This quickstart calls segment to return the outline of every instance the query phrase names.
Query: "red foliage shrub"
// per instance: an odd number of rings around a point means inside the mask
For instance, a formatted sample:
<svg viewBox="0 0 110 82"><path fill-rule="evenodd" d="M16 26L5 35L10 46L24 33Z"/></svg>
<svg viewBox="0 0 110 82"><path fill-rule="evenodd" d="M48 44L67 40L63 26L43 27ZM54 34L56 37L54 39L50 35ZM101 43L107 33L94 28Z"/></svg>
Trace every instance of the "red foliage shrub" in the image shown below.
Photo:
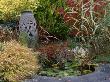
<svg viewBox="0 0 110 82"><path fill-rule="evenodd" d="M68 61L72 61L74 57L74 56L73 52L68 48L68 42L62 42L64 43L59 43L49 44L42 47L37 50L41 53L39 56L39 60L41 61L39 61L43 67L54 67L55 64L55 68L57 64L58 68L62 68L61 69L65 67L63 67L65 62Z"/></svg>
<svg viewBox="0 0 110 82"><path fill-rule="evenodd" d="M68 44L69 43L65 42L62 44L49 44L42 47L37 50L43 54L44 54L49 58L47 59L51 59L55 57L57 51L60 51L66 48L67 48Z"/></svg>
<svg viewBox="0 0 110 82"><path fill-rule="evenodd" d="M87 24L83 24L86 26L86 30L83 30L83 31L79 28L81 28L81 21L83 21L82 17L81 19L81 14L83 10L84 16L86 18L91 16L90 11L91 3L90 0L76 0L78 1L74 0L66 0L66 4L69 8L70 12L66 11L65 10L62 6L62 8L58 8L57 12L62 15L65 22L71 27L73 27L70 29L72 29L70 33L70 35L75 36L79 35L79 36L83 34L85 36L90 35L92 34L92 30L89 28L93 26L89 26L89 24L85 23ZM94 14L94 18L98 19L94 21L96 22L99 18L103 17L106 11L105 9L104 11L104 7L107 5L107 1L101 0L94 0L93 4L92 2L93 6L91 7L93 7L93 11L91 12ZM83 5L83 9L82 11L82 7ZM90 20L89 22L91 23Z"/></svg>

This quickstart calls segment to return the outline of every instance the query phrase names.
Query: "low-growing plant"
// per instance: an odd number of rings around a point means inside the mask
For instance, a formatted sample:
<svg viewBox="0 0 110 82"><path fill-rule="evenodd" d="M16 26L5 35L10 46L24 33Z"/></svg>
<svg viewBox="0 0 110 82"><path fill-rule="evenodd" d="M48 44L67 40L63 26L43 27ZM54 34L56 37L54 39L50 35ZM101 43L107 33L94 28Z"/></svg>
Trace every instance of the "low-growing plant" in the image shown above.
<svg viewBox="0 0 110 82"><path fill-rule="evenodd" d="M75 67L73 68L71 64L73 63L70 62L65 62L65 69L62 70L57 68L44 68L44 69L40 71L39 75L46 76L59 77L70 76L74 76L72 75L76 76L81 75L79 69L78 71L77 67Z"/></svg>
<svg viewBox="0 0 110 82"><path fill-rule="evenodd" d="M7 42L3 44L3 49L4 50L0 51L0 79L4 80L5 81L13 82L17 82L24 79L25 78L34 74L38 71L39 68L37 56L39 54L34 53L33 51L26 47L20 45L18 42L14 41L9 41L11 42Z"/></svg>
<svg viewBox="0 0 110 82"><path fill-rule="evenodd" d="M54 68L65 69L64 66L65 61L71 61L74 56L72 52L68 50L70 49L68 48L66 43L60 44L62 43L58 44L60 43L56 44L50 44L43 47L39 48L39 50L41 53L40 57L39 55L40 59L39 57L41 65L45 68L45 67L49 68L47 67L51 68L50 67Z"/></svg>
<svg viewBox="0 0 110 82"><path fill-rule="evenodd" d="M76 76L90 73L95 71L95 65L92 65L91 60L91 58L89 57L87 52L83 50L85 49L81 48L78 48L79 51L77 53L77 50L75 54L72 49L68 47L68 43L66 42L67 43L59 44L50 44L40 48L39 51L42 53L39 55L40 63L42 67L41 72L40 70L39 75L46 76L60 77L67 76L75 75Z"/></svg>
<svg viewBox="0 0 110 82"><path fill-rule="evenodd" d="M9 28L4 27L0 28L0 42L9 41L13 39L17 39L16 40L18 39L18 34L16 29L14 30L11 29L13 28Z"/></svg>
<svg viewBox="0 0 110 82"><path fill-rule="evenodd" d="M97 63L110 63L110 55L108 54L100 54L102 55L97 55L93 61Z"/></svg>

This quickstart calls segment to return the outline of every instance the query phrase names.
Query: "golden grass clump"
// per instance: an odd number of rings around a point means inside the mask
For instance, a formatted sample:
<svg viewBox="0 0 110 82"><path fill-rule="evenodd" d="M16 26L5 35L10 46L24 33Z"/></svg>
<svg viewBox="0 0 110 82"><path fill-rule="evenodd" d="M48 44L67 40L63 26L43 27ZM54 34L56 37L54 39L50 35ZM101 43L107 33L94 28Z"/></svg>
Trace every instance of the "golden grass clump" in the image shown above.
<svg viewBox="0 0 110 82"><path fill-rule="evenodd" d="M29 48L22 46L18 43L15 41L12 41L4 43L3 48L2 52L1 50L0 53L0 78L4 80L6 80L12 82L18 82L28 76L30 76L34 74L36 73L34 72L37 72L39 68L38 61L34 52L32 52Z"/></svg>

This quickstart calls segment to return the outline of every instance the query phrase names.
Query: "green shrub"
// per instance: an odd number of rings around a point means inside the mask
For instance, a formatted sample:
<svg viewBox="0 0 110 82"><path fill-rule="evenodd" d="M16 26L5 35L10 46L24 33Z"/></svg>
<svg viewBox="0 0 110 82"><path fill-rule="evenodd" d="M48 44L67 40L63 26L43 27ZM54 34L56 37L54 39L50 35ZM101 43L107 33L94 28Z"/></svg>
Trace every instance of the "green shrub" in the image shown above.
<svg viewBox="0 0 110 82"><path fill-rule="evenodd" d="M105 54L103 55L97 55L95 59L94 58L94 62L99 63L110 63L110 55L108 54L109 55Z"/></svg>
<svg viewBox="0 0 110 82"><path fill-rule="evenodd" d="M54 35L59 38L59 37L63 37L61 38L66 39L68 34L69 28L66 24L65 25L63 19L60 15L59 13L58 15L57 8L60 6L64 6L64 3L60 0L53 1L49 0L44 1L46 0L39 0L39 5L37 9L36 9L34 13L35 13L35 16L37 20L38 20L40 25L44 27L47 31L53 35Z"/></svg>
<svg viewBox="0 0 110 82"><path fill-rule="evenodd" d="M10 20L14 19L12 20L16 19L16 18L22 11L27 10L32 10L32 11L36 8L38 4L38 0L0 0L0 20Z"/></svg>
<svg viewBox="0 0 110 82"><path fill-rule="evenodd" d="M67 24L61 23L57 23L53 26L55 27L51 27L49 30L49 34L50 33L56 36L61 39L67 39L68 37L69 27L65 25Z"/></svg>
<svg viewBox="0 0 110 82"><path fill-rule="evenodd" d="M11 82L18 82L28 76L30 76L34 74L36 73L34 72L37 72L39 67L37 57L36 59L35 53L34 53L29 49L23 46L22 46L15 41L9 41L11 42L6 42L4 45L3 49L5 50L1 51L0 56L0 79Z"/></svg>

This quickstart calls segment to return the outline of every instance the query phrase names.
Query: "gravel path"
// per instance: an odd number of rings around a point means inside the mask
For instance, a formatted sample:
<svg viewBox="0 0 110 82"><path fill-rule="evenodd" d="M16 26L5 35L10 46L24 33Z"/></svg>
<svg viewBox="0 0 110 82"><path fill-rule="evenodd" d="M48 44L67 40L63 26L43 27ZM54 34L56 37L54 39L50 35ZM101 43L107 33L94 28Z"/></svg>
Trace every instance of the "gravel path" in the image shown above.
<svg viewBox="0 0 110 82"><path fill-rule="evenodd" d="M65 77L60 78L52 77L40 76L36 76L31 79L28 79L23 82L110 82L110 64L105 64L107 65L101 65L101 67L97 70L99 71L96 71L93 73L81 76L79 76L73 77L75 76Z"/></svg>

